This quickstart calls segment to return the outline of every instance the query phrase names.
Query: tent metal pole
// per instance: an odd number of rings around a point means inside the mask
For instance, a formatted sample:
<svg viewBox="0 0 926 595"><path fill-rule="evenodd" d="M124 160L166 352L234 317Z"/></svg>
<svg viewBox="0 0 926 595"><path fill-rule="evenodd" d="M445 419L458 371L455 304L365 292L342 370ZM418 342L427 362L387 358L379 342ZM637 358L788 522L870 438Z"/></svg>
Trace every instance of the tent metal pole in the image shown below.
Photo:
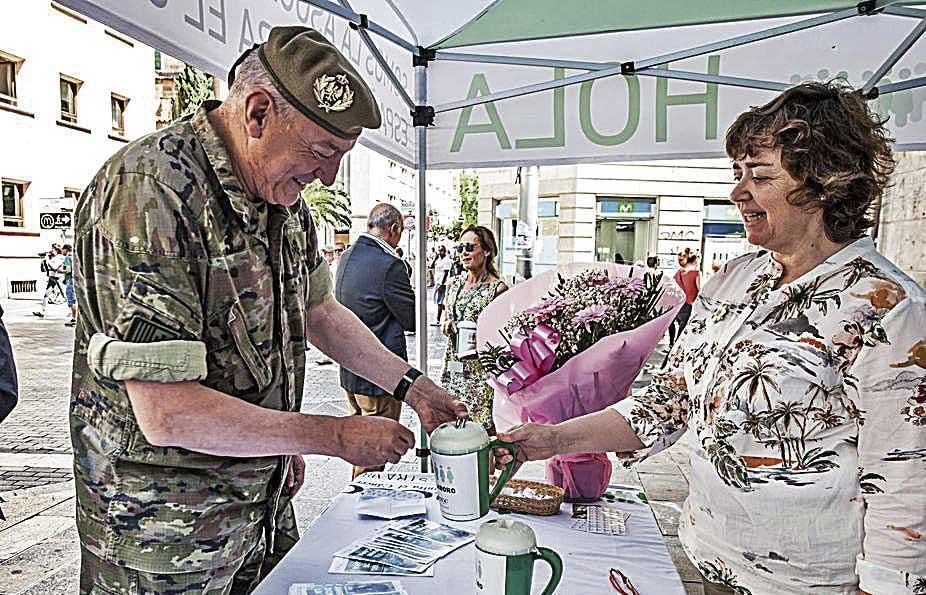
<svg viewBox="0 0 926 595"><path fill-rule="evenodd" d="M384 58L378 47L364 27L357 27L356 29L364 43L370 51L400 96L409 108L414 108L414 103ZM353 11L348 0L338 0L345 9Z"/></svg>
<svg viewBox="0 0 926 595"><path fill-rule="evenodd" d="M912 46L926 31L926 19L922 19L913 30L891 54L869 79L862 88L862 92L865 96L872 90L883 77L909 50Z"/></svg>
<svg viewBox="0 0 926 595"><path fill-rule="evenodd" d="M479 63L550 67L558 67L570 69L595 71L613 67L614 63L601 63L581 61L525 57L458 53L454 52L436 51L435 60L457 61Z"/></svg>
<svg viewBox="0 0 926 595"><path fill-rule="evenodd" d="M902 91L914 88L926 86L926 77L920 77L916 78L888 84L877 87L879 95Z"/></svg>
<svg viewBox="0 0 926 595"><path fill-rule="evenodd" d="M622 66L616 66L602 70L524 86L519 88L512 89L464 100L442 104L434 107L435 113L440 113L501 100L553 89L616 75L622 74Z"/></svg>
<svg viewBox="0 0 926 595"><path fill-rule="evenodd" d="M639 75L710 83L781 92L793 85L777 82L702 73L655 68L648 68L642 71L635 71Z"/></svg>
<svg viewBox="0 0 926 595"><path fill-rule="evenodd" d="M897 16L901 16L920 19L926 18L926 10L903 6L888 6L883 9L883 13Z"/></svg>
<svg viewBox="0 0 926 595"><path fill-rule="evenodd" d="M361 15L330 0L298 0L317 7L332 13L356 25L362 25L370 31L388 40L414 54L418 51L414 45L387 29L366 18L366 15Z"/></svg>
<svg viewBox="0 0 926 595"><path fill-rule="evenodd" d="M427 168L427 127L421 124L417 129L417 163L418 189L417 220L418 236L417 315L416 333L418 366L424 375L428 376L428 345L429 331L427 311L428 306L427 283L427 182L426 178ZM415 66L416 99L419 105L427 105L427 66ZM420 429L420 436L417 454L420 458L420 468L422 473L427 473L429 469L429 456L428 435L423 426Z"/></svg>
<svg viewBox="0 0 926 595"><path fill-rule="evenodd" d="M853 17L859 15L856 8L839 11L800 21L730 38L723 40L639 61L633 62L638 70L698 56L715 51L727 49L756 42L823 25Z"/></svg>

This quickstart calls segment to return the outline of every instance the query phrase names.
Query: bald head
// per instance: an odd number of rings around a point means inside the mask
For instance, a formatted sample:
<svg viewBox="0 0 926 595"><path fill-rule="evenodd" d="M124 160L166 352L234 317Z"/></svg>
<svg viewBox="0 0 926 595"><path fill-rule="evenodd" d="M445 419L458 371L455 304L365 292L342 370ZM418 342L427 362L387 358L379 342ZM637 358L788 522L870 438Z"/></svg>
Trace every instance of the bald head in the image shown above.
<svg viewBox="0 0 926 595"><path fill-rule="evenodd" d="M392 205L387 203L379 203L371 211L368 217L367 225L369 233L382 239L392 246L397 247L402 234L404 217L398 209Z"/></svg>

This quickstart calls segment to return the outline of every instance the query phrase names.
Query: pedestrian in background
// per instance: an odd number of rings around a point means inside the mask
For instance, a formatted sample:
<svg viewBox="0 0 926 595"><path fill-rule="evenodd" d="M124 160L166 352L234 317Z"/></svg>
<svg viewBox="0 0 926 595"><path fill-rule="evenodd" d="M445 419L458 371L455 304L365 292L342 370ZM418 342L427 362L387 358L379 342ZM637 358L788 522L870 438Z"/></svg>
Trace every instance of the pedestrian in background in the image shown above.
<svg viewBox="0 0 926 595"><path fill-rule="evenodd" d="M66 293L59 280L63 274L63 269L64 257L62 253L62 247L57 244L53 244L51 250L46 254L41 266L42 270L47 276L46 286L44 291L40 310L33 312L33 315L40 318L44 318L48 302L53 300L53 296L57 291L62 297Z"/></svg>
<svg viewBox="0 0 926 595"><path fill-rule="evenodd" d="M380 203L373 208L368 217L367 230L341 257L335 284L335 298L358 317L361 321L388 350L407 361L407 347L404 331L415 331L415 296L411 287L406 262L401 259L396 249L403 232L403 217L400 211L390 204ZM340 371L340 383L346 394L348 404L353 415L383 417L397 421L401 413L401 402L393 398L390 393L364 378L342 367ZM366 471L381 471L383 466L366 467L354 465L353 472L354 478Z"/></svg>
<svg viewBox="0 0 926 595"><path fill-rule="evenodd" d="M436 288L434 297L437 308L436 318L432 326L439 326L444 310L447 284L452 275L453 261L448 254L445 246L442 245L438 247L437 258L435 262L435 268Z"/></svg>
<svg viewBox="0 0 926 595"><path fill-rule="evenodd" d="M670 336L670 345L663 363L663 367L668 359L676 340L680 337L691 315L693 305L699 295L701 287L701 274L699 268L700 257L695 253L689 252L684 266L675 273L674 280L684 291L687 300L682 306L673 322L674 332Z"/></svg>
<svg viewBox="0 0 926 595"><path fill-rule="evenodd" d="M71 316L69 320L65 325L71 327L76 326L77 309L73 281L73 264L72 247L69 243L62 246L63 263L62 264L62 272L64 277L65 291L65 297Z"/></svg>
<svg viewBox="0 0 926 595"><path fill-rule="evenodd" d="M488 228L481 226L472 226L464 231L456 248L459 259L466 274L454 277L449 281L447 288L446 313L442 328L443 333L449 338L444 360L444 368L440 383L449 391L466 404L471 418L482 425L492 434L495 430L492 418L492 390L487 383L487 377L477 358L461 359L458 354L457 336L460 324L464 321L475 324L482 311L499 295L508 289L497 270L495 262L498 250L494 235Z"/></svg>
<svg viewBox="0 0 926 595"><path fill-rule="evenodd" d="M16 369L11 345L8 333L3 321L3 310L0 306L0 423L4 420L14 408L18 400L18 385Z"/></svg>

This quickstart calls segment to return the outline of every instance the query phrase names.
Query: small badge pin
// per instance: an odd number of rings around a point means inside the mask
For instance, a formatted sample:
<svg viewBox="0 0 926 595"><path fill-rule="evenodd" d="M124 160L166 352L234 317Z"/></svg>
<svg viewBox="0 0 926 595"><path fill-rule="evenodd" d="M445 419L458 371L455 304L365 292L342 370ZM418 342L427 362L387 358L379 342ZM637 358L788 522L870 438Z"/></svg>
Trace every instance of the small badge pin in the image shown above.
<svg viewBox="0 0 926 595"><path fill-rule="evenodd" d="M319 107L323 109L327 112L338 112L346 110L352 105L354 97L354 93L350 87L347 75L342 73L342 74L331 75L325 74L316 78L313 84L313 90Z"/></svg>

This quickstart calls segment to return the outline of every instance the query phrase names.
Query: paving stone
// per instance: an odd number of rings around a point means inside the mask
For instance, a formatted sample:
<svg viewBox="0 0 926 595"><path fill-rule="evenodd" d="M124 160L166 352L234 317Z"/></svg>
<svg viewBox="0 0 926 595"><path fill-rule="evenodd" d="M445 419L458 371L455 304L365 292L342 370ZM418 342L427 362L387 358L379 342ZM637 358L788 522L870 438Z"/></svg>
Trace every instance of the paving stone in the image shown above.
<svg viewBox="0 0 926 595"><path fill-rule="evenodd" d="M46 576L40 582L18 595L43 595L56 594L77 593L79 589L79 569L80 565L79 560L65 564L53 573Z"/></svg>
<svg viewBox="0 0 926 595"><path fill-rule="evenodd" d="M28 589L43 581L44 578L60 569L63 564L72 563L79 560L80 555L77 529L72 519L68 527L59 533L24 550L0 564L0 585L3 585L4 592L18 593Z"/></svg>
<svg viewBox="0 0 926 595"><path fill-rule="evenodd" d="M0 505L7 520L0 522L0 535L19 523L31 517L45 512L61 502L73 497L73 483L68 483L43 486L48 489L34 488L24 489L20 491L8 492L3 494L4 502Z"/></svg>
<svg viewBox="0 0 926 595"><path fill-rule="evenodd" d="M700 581L696 582L683 582L684 587L687 595L704 595L703 583Z"/></svg>
<svg viewBox="0 0 926 595"><path fill-rule="evenodd" d="M665 501L680 503L684 501L688 494L688 483L679 475L650 474L638 473L639 476L647 495L650 500Z"/></svg>
<svg viewBox="0 0 926 595"><path fill-rule="evenodd" d="M0 533L0 561L4 561L33 546L58 534L74 523L72 519L56 516L43 516L39 515L27 519Z"/></svg>
<svg viewBox="0 0 926 595"><path fill-rule="evenodd" d="M656 520L661 532L665 536L678 536L679 517L681 513L681 508L677 503L651 500L649 502L653 510Z"/></svg>
<svg viewBox="0 0 926 595"><path fill-rule="evenodd" d="M685 582L701 582L701 576L696 567L691 563L677 537L666 537L665 540L669 552L681 578Z"/></svg>

